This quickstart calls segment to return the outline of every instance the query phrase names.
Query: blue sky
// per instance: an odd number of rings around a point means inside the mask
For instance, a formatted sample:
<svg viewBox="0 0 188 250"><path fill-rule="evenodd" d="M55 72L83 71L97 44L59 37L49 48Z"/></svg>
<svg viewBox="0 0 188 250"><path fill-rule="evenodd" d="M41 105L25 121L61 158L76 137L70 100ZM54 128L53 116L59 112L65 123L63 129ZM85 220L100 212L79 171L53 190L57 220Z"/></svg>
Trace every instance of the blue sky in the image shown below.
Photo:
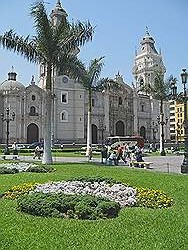
<svg viewBox="0 0 188 250"><path fill-rule="evenodd" d="M164 63L167 70L166 77L172 74L177 78L181 84L180 75L182 68L188 68L188 0L182 0L115 0L61 0L62 5L68 14L70 22L78 20L83 21L89 20L96 27L93 41L89 43L81 49L80 57L87 65L90 60L98 57L105 56L104 63L105 65L102 74L103 77L109 77L113 78L118 71L123 77L125 82L129 84L134 80L132 74L132 68L134 63L135 49L139 47L139 43L144 34L147 25L150 33L156 41L155 45L157 49L161 48ZM33 21L29 14L31 4L35 1L29 0L1 0L0 31L1 34L12 28L20 35L34 35ZM29 63L18 55L0 48L0 82L7 80L7 74L13 66L18 75L17 79L25 85L30 83L32 75L34 74L37 82L38 70L38 66ZM46 7L49 12L56 5L56 0L46 0Z"/></svg>

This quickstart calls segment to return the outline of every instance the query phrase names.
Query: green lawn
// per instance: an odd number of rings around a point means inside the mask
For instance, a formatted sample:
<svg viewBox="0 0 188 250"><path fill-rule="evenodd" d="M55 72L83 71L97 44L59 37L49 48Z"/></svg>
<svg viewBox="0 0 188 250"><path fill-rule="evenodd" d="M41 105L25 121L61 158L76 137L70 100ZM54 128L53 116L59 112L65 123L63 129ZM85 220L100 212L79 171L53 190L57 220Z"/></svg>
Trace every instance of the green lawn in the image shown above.
<svg viewBox="0 0 188 250"><path fill-rule="evenodd" d="M94 221L84 221L53 218L48 218L36 217L18 212L16 208L16 201L0 199L0 250L53 250L57 249L78 250L121 250L125 249L132 250L136 249L159 250L183 250L187 249L188 230L187 226L188 212L188 176L179 174L170 174L146 171L141 169L133 169L101 166L97 166L90 164L64 164L58 165L54 165L57 170L56 172L44 174L40 173L23 173L12 175L0 175L0 194L14 185L29 182L42 182L62 180L67 180L76 176L101 176L110 177L137 187L143 187L162 190L174 199L174 204L172 207L165 209L131 208L126 208L121 211L118 217L114 219Z"/></svg>

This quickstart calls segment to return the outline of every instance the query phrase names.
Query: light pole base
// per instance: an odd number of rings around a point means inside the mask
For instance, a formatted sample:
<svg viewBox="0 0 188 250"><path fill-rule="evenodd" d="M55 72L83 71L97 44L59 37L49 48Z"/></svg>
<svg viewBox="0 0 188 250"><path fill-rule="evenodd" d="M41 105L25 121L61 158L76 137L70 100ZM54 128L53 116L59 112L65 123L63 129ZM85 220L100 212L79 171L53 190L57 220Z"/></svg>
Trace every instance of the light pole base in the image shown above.
<svg viewBox="0 0 188 250"><path fill-rule="evenodd" d="M166 156L166 152L164 151L165 150L161 151L160 155L162 156Z"/></svg>

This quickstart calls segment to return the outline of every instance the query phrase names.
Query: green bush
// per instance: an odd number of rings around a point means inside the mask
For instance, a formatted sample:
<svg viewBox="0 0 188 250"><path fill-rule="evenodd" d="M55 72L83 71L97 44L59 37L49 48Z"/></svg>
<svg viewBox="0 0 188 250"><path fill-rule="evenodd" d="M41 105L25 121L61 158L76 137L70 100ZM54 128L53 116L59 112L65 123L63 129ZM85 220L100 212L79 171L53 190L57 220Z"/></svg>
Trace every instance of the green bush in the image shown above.
<svg viewBox="0 0 188 250"><path fill-rule="evenodd" d="M113 184L111 185L119 183L121 183L117 181L112 178L110 178L98 176L90 177L92 176L82 176L80 177L76 177L71 179L70 181L79 181L86 182L90 182L92 183L97 182L99 183L104 181L105 182L109 184ZM128 184L123 184L126 185Z"/></svg>
<svg viewBox="0 0 188 250"><path fill-rule="evenodd" d="M28 195L22 196L18 200L18 209L23 212L38 216L49 217L73 218L78 219L83 219L93 220L103 218L113 218L117 216L120 209L120 206L114 202L112 202L107 199L99 197L89 196L76 195L58 194L46 193L48 194L40 193L32 193Z"/></svg>
<svg viewBox="0 0 188 250"><path fill-rule="evenodd" d="M118 207L119 205L115 202L111 202L111 204L109 204L109 203L105 201L101 201L101 202L102 203L98 204L97 209L98 212L102 214L106 217L111 218L116 217L118 214L119 209Z"/></svg>
<svg viewBox="0 0 188 250"><path fill-rule="evenodd" d="M53 167L41 165L33 165L29 167L26 171L26 172L30 172L43 173L51 172L55 170Z"/></svg>
<svg viewBox="0 0 188 250"><path fill-rule="evenodd" d="M19 170L16 168L10 168L4 167L0 167L0 174L12 174L19 173Z"/></svg>

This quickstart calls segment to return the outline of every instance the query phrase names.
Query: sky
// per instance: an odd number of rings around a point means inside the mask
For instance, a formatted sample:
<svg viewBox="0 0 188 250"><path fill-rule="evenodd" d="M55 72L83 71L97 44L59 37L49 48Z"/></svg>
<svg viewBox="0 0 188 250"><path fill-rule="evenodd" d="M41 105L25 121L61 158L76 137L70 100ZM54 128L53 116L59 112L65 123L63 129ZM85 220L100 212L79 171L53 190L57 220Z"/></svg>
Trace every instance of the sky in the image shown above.
<svg viewBox="0 0 188 250"><path fill-rule="evenodd" d="M134 64L135 50L139 48L139 44L146 31L146 26L148 27L150 35L155 39L155 46L157 50L161 49L164 64L167 70L165 78L168 78L171 74L178 79L179 88L182 88L180 76L182 68L188 68L188 0L116 0L61 0L62 6L66 10L70 22L79 20L83 22L89 20L94 27L95 25L95 31L93 41L86 44L81 50L79 57L87 66L90 60L104 56L104 66L101 77L105 77L114 78L118 72L122 75L125 82L130 85L134 80L132 73L132 68ZM10 29L14 29L18 35L35 35L33 19L30 15L30 7L35 0L0 0L0 34L2 34ZM17 80L27 86L31 81L32 75L34 75L36 83L38 79L38 65L31 64L19 55L4 49L0 46L0 83L7 79L7 75L12 69L12 65L17 75ZM45 0L47 12L50 14L51 10L55 7L57 0Z"/></svg>

